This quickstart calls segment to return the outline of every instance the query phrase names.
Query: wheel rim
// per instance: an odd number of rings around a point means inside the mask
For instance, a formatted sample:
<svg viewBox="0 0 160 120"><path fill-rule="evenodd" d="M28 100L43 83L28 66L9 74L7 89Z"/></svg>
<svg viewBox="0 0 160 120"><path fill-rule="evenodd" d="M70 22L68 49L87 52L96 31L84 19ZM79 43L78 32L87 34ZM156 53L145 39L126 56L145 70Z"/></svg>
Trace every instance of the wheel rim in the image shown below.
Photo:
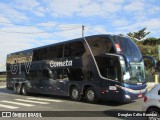
<svg viewBox="0 0 160 120"><path fill-rule="evenodd" d="M94 101L95 97L95 94L93 90L89 90L87 93L87 97L89 101Z"/></svg>
<svg viewBox="0 0 160 120"><path fill-rule="evenodd" d="M73 89L72 92L72 96L75 100L76 98L77 100L79 93L77 89Z"/></svg>
<svg viewBox="0 0 160 120"><path fill-rule="evenodd" d="M17 90L16 90L19 95L20 92L20 86L17 86Z"/></svg>
<svg viewBox="0 0 160 120"><path fill-rule="evenodd" d="M157 114L158 116L151 116L150 115L149 120L157 120L157 118L159 118L159 112L155 111L152 111L148 114Z"/></svg>
<svg viewBox="0 0 160 120"><path fill-rule="evenodd" d="M26 90L24 86L23 85L22 90L23 95L27 94L26 93Z"/></svg>

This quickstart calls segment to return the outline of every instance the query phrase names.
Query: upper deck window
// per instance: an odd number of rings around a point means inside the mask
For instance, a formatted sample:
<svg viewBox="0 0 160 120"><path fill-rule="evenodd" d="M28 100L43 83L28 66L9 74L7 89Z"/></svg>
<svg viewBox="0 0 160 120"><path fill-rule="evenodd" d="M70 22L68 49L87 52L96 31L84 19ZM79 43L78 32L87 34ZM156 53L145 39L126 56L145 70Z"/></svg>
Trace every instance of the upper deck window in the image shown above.
<svg viewBox="0 0 160 120"><path fill-rule="evenodd" d="M33 61L44 60L48 60L56 58L62 58L63 54L63 43L62 45L52 46L42 48L34 50L33 51Z"/></svg>
<svg viewBox="0 0 160 120"><path fill-rule="evenodd" d="M82 42L80 41L76 41L78 42L72 42L65 44L64 57L69 57L82 56L85 52L85 48Z"/></svg>
<svg viewBox="0 0 160 120"><path fill-rule="evenodd" d="M113 47L113 43L110 41L112 40L106 37L94 37L92 38L87 39L87 41L91 49L93 54L95 55L93 56L96 56L100 54L109 53L115 53L115 49Z"/></svg>

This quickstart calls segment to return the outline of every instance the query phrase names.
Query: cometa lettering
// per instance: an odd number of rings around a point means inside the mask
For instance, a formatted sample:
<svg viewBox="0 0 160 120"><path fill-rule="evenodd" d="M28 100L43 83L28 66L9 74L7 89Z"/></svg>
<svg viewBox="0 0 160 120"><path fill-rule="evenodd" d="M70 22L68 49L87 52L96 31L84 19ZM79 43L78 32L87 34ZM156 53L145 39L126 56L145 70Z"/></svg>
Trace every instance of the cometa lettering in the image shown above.
<svg viewBox="0 0 160 120"><path fill-rule="evenodd" d="M55 61L57 62L53 61L50 62L50 67L59 67L72 66L72 60L68 60L70 61L67 60L65 61L59 62Z"/></svg>

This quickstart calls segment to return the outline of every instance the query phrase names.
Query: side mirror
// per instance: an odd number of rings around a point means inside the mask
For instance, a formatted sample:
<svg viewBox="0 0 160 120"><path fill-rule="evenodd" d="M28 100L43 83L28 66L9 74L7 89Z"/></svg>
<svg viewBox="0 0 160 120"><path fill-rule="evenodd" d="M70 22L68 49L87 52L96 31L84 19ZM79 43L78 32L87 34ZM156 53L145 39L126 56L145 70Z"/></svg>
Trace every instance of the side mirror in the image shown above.
<svg viewBox="0 0 160 120"><path fill-rule="evenodd" d="M144 63L145 62L148 66L148 64L152 65L150 67L156 68L156 59L154 57L150 56L143 56Z"/></svg>
<svg viewBox="0 0 160 120"><path fill-rule="evenodd" d="M156 68L160 73L160 61L158 61L157 64Z"/></svg>
<svg viewBox="0 0 160 120"><path fill-rule="evenodd" d="M146 71L150 72L148 73L152 75L155 73L156 69L156 59L154 57L150 56L143 56L144 64Z"/></svg>
<svg viewBox="0 0 160 120"><path fill-rule="evenodd" d="M160 89L158 92L158 95L160 95Z"/></svg>

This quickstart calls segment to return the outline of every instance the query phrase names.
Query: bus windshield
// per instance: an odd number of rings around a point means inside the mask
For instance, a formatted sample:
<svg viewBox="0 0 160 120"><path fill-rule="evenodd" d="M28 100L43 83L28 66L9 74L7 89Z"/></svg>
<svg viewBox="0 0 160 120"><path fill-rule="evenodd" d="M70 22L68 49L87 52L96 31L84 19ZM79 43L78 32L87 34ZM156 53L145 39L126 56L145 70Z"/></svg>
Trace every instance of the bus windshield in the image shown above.
<svg viewBox="0 0 160 120"><path fill-rule="evenodd" d="M123 64L124 67L122 67L123 69L123 81L126 83L132 84L136 84L140 83L145 82L145 76L144 67L144 63L143 62L137 63L139 62L132 62L131 61L130 66L129 68L125 68L125 67Z"/></svg>
<svg viewBox="0 0 160 120"><path fill-rule="evenodd" d="M113 41L115 42L115 46L117 50L117 51L119 54L123 54L128 60L127 62L129 62L129 67L125 70L123 78L124 82L130 83L133 84L141 83L145 81L144 66L144 64L142 60L142 56L137 46L136 45L131 39L123 37L118 36L114 36L114 37Z"/></svg>
<svg viewBox="0 0 160 120"><path fill-rule="evenodd" d="M130 61L140 61L142 58L142 56L138 48L134 42L130 39L128 38L118 36L114 36L113 39L114 43L115 41L115 46L117 50L118 53L121 54L125 55L129 60Z"/></svg>
<svg viewBox="0 0 160 120"><path fill-rule="evenodd" d="M121 80L129 84L139 84L145 82L144 65L143 61L142 60L142 56L138 48L134 42L131 39L119 36L113 36L112 41L113 39L113 43L112 44L111 39L103 37L98 37L93 39L87 40L92 51L96 61L98 65L98 67L102 76L109 79L121 81ZM114 58L105 56L109 54L117 54L117 53L121 55L126 57L127 61L126 61L123 59L119 59L121 61L119 61L121 65L122 71L122 75L121 72L118 68L115 63L119 63L117 62L118 60L118 58L115 62ZM104 56L102 57L103 56L99 56L103 54ZM112 72L112 77L110 77L111 75ZM119 78L118 76L119 74Z"/></svg>

